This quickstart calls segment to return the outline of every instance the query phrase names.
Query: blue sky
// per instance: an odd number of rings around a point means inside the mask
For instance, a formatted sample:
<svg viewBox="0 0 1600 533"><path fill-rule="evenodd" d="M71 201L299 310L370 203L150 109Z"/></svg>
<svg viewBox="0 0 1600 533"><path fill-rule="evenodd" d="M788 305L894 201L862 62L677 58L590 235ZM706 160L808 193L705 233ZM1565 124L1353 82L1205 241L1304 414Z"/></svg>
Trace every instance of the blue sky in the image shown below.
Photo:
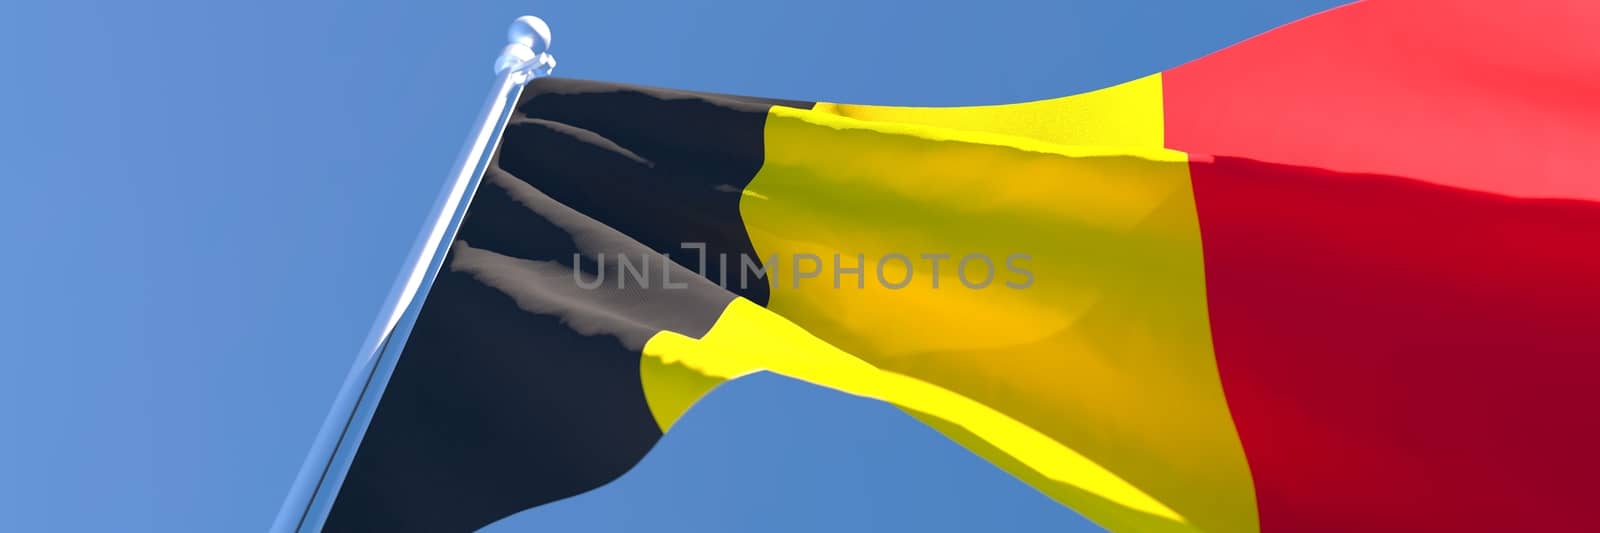
<svg viewBox="0 0 1600 533"><path fill-rule="evenodd" d="M509 20L534 13L550 21L561 75L765 96L871 103L942 105L1010 102L1082 91L1164 69L1339 1L1232 0L1202 3L1182 0L929 1L917 2L716 0L408 2L282 0L270 2L36 0L8 4L0 18L0 234L7 249L0 275L0 529L19 531L251 531L268 527L397 271L492 80L490 67ZM494 530L629 531L1088 530L1091 526L894 409L766 375L727 386L699 405L636 471L602 490L516 516Z"/></svg>

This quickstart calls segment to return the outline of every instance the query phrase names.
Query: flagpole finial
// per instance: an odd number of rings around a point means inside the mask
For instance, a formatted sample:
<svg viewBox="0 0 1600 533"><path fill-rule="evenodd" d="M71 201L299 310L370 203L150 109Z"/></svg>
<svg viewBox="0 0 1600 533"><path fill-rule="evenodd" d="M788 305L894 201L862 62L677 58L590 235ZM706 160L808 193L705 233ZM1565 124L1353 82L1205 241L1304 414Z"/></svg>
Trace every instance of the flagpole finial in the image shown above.
<svg viewBox="0 0 1600 533"><path fill-rule="evenodd" d="M518 78L518 84L550 74L556 63L554 57L547 52L552 39L550 29L546 22L536 16L521 16L514 20L508 31L508 42L495 62L495 74L511 74Z"/></svg>
<svg viewBox="0 0 1600 533"><path fill-rule="evenodd" d="M521 16L514 20L508 32L508 42L515 44L520 44L527 47L536 54L547 53L551 40L551 34L548 24L540 18L533 16Z"/></svg>

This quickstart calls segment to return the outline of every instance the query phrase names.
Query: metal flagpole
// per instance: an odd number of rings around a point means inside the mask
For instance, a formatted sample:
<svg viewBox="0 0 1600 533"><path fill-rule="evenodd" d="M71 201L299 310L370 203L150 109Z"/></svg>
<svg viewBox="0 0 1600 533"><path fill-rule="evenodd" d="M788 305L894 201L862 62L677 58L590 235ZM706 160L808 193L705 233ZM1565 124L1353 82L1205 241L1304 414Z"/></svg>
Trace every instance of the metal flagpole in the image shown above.
<svg viewBox="0 0 1600 533"><path fill-rule="evenodd" d="M508 41L495 62L496 84L452 170L451 175L365 343L272 526L272 532L320 531L349 467L444 258L526 82L549 74L556 64L549 52L550 32L545 22L534 16L517 17L509 30Z"/></svg>

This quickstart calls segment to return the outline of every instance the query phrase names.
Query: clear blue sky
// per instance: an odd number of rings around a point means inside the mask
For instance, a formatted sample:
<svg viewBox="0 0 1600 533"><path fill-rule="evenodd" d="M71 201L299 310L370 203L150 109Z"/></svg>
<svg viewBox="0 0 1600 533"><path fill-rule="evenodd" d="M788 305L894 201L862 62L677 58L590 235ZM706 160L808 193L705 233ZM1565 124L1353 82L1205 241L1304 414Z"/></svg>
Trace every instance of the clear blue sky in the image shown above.
<svg viewBox="0 0 1600 533"><path fill-rule="evenodd" d="M1168 68L1271 27L1340 3L1336 0L1110 0L869 2L712 0L411 2L278 0L273 2L26 0L8 3L0 19L0 233L6 250L0 270L0 531L252 531L269 526L491 82L489 66L514 15L539 14L553 24L560 75L778 97L924 105L1010 102L1078 92ZM1089 530L1092 526L893 409L765 375L728 386L699 405L635 472L600 490L515 517L496 526L499 531Z"/></svg>

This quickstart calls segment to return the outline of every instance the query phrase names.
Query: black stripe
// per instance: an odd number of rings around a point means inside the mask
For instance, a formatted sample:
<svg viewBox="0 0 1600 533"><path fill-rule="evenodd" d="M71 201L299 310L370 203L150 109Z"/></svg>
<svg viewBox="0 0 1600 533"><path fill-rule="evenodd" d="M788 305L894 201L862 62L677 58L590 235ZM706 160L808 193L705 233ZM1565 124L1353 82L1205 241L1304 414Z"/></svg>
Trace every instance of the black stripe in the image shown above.
<svg viewBox="0 0 1600 533"><path fill-rule="evenodd" d="M697 261L677 248L680 242L705 242L710 253L751 253L738 216L738 193L760 167L762 126L770 102L564 80L540 80L529 86L426 302L324 527L330 531L470 531L525 509L593 489L616 478L636 464L660 437L639 383L639 349L661 329L698 337L708 330L735 294L691 272ZM653 258L647 270L648 289L630 278L619 288L615 258ZM600 255L606 257L605 283L598 289L582 289L571 270L599 276ZM671 253L682 265L669 265L656 251ZM687 288L667 288L662 275ZM765 281L759 285L758 302L765 302Z"/></svg>

